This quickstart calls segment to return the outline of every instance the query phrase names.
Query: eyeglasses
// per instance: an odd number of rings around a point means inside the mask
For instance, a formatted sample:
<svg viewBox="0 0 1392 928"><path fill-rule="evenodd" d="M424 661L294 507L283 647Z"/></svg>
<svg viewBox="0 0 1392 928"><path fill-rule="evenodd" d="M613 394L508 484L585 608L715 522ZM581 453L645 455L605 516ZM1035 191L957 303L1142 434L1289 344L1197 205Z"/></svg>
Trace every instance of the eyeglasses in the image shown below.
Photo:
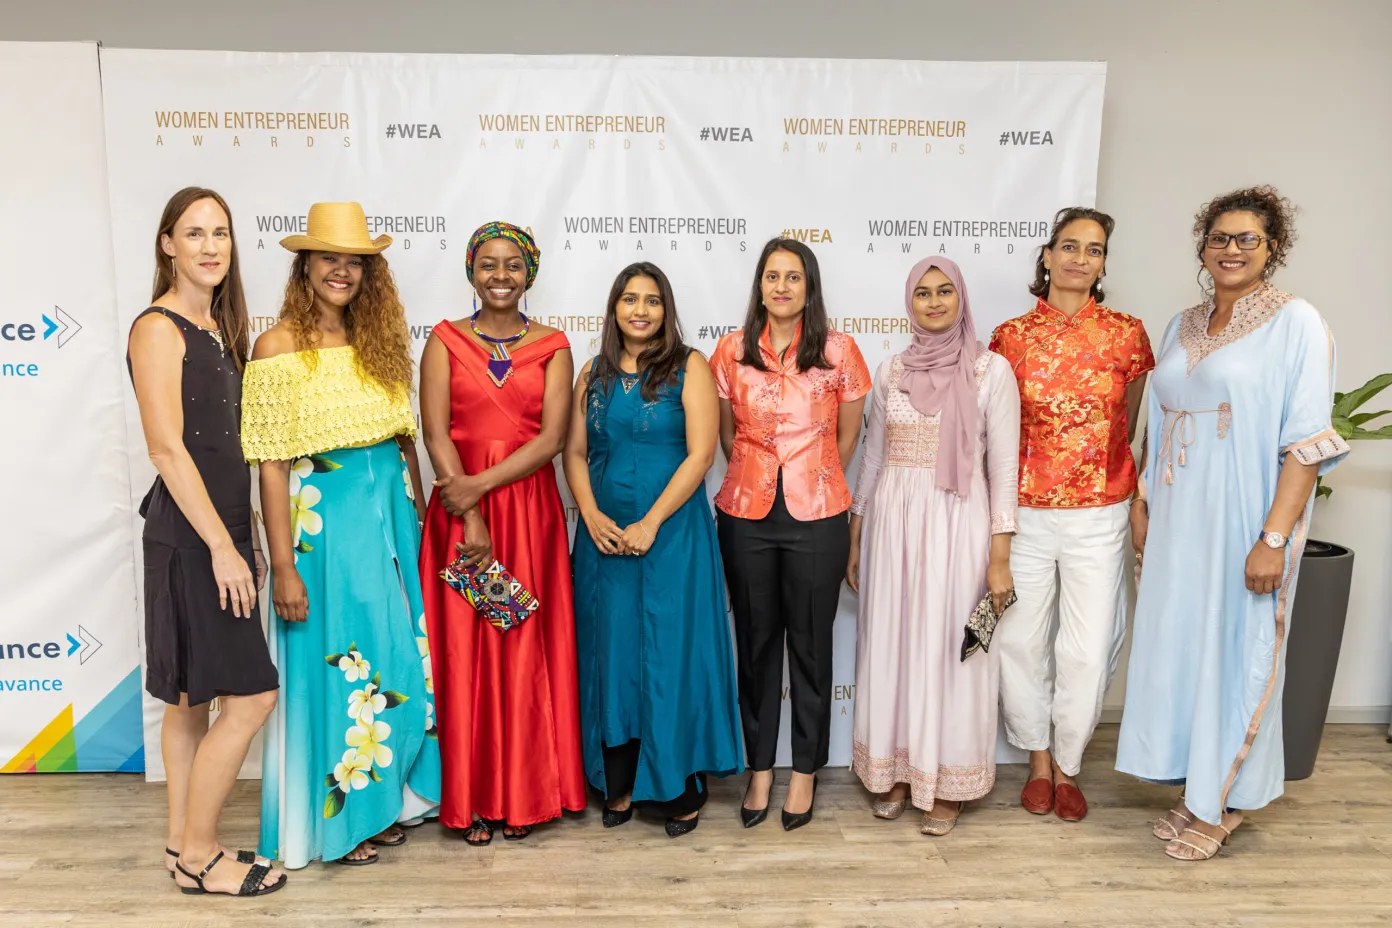
<svg viewBox="0 0 1392 928"><path fill-rule="evenodd" d="M1225 250L1230 241L1235 241L1239 249L1245 251L1255 250L1264 241L1269 241L1265 237L1255 233L1247 232L1236 234L1218 233L1210 233L1206 238L1207 247L1216 250Z"/></svg>

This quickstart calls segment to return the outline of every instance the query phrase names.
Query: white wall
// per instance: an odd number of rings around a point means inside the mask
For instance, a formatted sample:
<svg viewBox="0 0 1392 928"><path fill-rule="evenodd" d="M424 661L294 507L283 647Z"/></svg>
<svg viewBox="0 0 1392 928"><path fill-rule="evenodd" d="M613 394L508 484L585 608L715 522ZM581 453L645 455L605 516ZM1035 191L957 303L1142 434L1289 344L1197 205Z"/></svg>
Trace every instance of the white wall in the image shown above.
<svg viewBox="0 0 1392 928"><path fill-rule="evenodd" d="M414 0L338 0L330 5L252 0L191 8L186 3L0 0L0 39L98 39L108 46L307 51L641 54L935 59L1106 60L1109 67L1098 204L1119 218L1107 277L1111 304L1141 317L1157 339L1171 315L1197 300L1189 227L1194 210L1209 196L1237 185L1272 182L1301 206L1300 241L1278 282L1322 309L1340 344L1338 387L1346 390L1392 367L1392 288L1386 276L1386 224L1392 212L1391 58L1384 45L1392 30L1392 4L1376 0L1267 0L1170 0L1154 3L1095 0L1000 0L992 3L705 0L681 5L630 0L557 0L484 4ZM1392 443L1363 443L1333 477L1334 498L1318 505L1312 535L1350 545L1357 553L1353 593L1334 696L1335 718L1384 717L1392 699ZM1120 705L1115 686L1108 705ZM197 82L197 73L172 77Z"/></svg>

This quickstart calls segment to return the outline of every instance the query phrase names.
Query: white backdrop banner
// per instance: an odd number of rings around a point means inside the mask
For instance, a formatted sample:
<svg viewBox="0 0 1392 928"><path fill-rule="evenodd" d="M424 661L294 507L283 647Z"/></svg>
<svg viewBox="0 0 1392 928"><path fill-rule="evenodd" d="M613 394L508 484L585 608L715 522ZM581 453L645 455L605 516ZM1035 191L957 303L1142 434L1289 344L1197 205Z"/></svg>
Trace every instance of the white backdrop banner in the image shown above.
<svg viewBox="0 0 1392 928"><path fill-rule="evenodd" d="M122 400L126 375L115 305L97 45L76 43L0 43L0 275L0 428L13 445L0 461L6 527L0 546L0 773L143 770L136 598Z"/></svg>
<svg viewBox="0 0 1392 928"><path fill-rule="evenodd" d="M929 254L946 254L962 264L981 332L1028 308L1033 248L1044 241L1055 209L1094 202L1105 76L1102 63L942 63L874 61L346 55L104 50L103 83L120 317L124 326L145 307L151 271L150 243L163 203L177 188L197 183L221 191L232 207L255 332L274 323L291 259L277 241L304 228L307 209L316 200L358 200L365 206L373 234L390 233L396 243L386 252L408 309L418 355L434 323L468 316L471 292L464 273L465 245L475 227L499 218L531 228L544 255L527 311L569 334L578 366L596 350L608 288L617 271L634 260L655 261L670 275L689 341L708 355L722 334L740 326L761 244L778 233L804 240L819 254L832 324L855 337L872 368L908 342L902 283L913 263ZM849 763L855 652L854 596L844 591L836 634L832 763ZM143 454L131 444L132 485L143 491L152 475ZM712 494L724 473L719 463L706 478ZM128 391L128 428L139 434Z"/></svg>

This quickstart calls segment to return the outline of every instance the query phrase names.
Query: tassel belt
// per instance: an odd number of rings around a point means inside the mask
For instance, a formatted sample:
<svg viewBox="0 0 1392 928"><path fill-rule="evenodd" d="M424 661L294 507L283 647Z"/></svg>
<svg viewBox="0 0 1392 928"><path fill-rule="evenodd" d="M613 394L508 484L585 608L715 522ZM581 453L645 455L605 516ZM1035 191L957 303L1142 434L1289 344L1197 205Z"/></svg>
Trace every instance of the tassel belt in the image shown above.
<svg viewBox="0 0 1392 928"><path fill-rule="evenodd" d="M1182 467L1186 465L1186 448L1195 441L1195 416L1207 414L1216 414L1218 418L1217 427L1217 437L1222 440L1229 434L1232 422L1232 409L1230 403L1223 403L1215 409L1195 410L1175 410L1162 405L1164 414L1163 435L1156 462L1164 462L1164 483L1174 484L1174 464ZM1173 451L1176 440L1180 446L1176 456Z"/></svg>

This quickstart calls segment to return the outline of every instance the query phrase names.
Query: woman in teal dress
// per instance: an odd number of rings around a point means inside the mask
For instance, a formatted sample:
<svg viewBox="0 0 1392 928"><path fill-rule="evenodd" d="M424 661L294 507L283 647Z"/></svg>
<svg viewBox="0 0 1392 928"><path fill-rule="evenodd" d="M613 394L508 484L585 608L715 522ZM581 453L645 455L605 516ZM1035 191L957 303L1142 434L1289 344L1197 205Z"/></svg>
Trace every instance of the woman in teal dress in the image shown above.
<svg viewBox="0 0 1392 928"><path fill-rule="evenodd" d="M585 365L576 383L571 430L564 455L565 474L587 529L576 537L573 556L584 756L587 779L606 796L605 828L627 823L635 807L666 820L666 833L674 838L694 830L707 795L706 775L723 776L741 771L738 707L726 599L714 522L703 484L718 440L718 401L713 377L704 357L684 344L669 281L657 266L638 262L620 272L609 295L600 355Z"/></svg>
<svg viewBox="0 0 1392 928"><path fill-rule="evenodd" d="M360 205L316 204L309 213L307 234L288 238L281 244L296 253L279 322L257 340L244 380L242 442L246 459L258 464L271 560L272 598L276 615L269 633L271 655L279 670L282 697L265 730L260 852L294 870L316 859L358 866L377 862L377 848L403 845L407 835L398 824L418 819L439 803L439 749L434 736L429 652L417 565L423 504L410 398L413 369L405 314L382 251L391 238L370 239Z"/></svg>

